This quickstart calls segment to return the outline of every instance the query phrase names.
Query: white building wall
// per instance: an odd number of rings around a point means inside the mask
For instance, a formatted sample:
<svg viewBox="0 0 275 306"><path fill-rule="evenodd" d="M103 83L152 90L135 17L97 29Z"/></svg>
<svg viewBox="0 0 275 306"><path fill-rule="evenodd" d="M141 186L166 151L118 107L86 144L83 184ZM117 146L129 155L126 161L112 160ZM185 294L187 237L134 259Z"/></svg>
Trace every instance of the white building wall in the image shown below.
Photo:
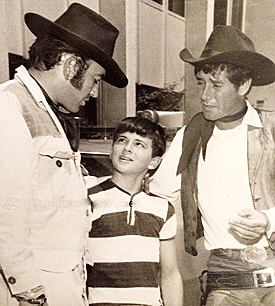
<svg viewBox="0 0 275 306"><path fill-rule="evenodd" d="M180 51L184 48L185 42L185 19L168 11L166 7L153 2L149 0L140 0L139 7L139 49L138 60L139 74L137 79L137 83L156 87L163 88L168 85L181 82L181 86L178 88L182 89L184 85L183 81L184 73L184 63L180 60L179 55Z"/></svg>
<svg viewBox="0 0 275 306"><path fill-rule="evenodd" d="M161 5L150 5L150 1L140 1L139 14L139 79L136 81L140 84L143 84L156 87L163 87L164 81L164 51L165 53L164 44L164 15L163 10Z"/></svg>

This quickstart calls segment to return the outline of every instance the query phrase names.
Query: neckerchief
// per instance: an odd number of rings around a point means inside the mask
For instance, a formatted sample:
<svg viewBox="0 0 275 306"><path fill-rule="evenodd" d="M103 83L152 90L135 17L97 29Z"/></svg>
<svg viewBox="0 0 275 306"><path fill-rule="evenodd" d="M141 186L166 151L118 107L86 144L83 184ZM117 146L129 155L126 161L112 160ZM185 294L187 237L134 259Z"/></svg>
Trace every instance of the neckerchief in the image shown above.
<svg viewBox="0 0 275 306"><path fill-rule="evenodd" d="M74 152L77 152L79 148L80 136L80 130L79 125L76 119L74 118L75 114L70 112L65 109L60 105L54 103L51 99L47 93L37 80L34 78L32 78L36 81L43 93L47 102L48 103L60 122L62 126L70 144L71 148Z"/></svg>
<svg viewBox="0 0 275 306"><path fill-rule="evenodd" d="M182 154L180 158L177 170L177 175L183 172L187 168L191 161L192 157L197 145L200 138L202 139L202 156L205 161L207 144L213 133L213 130L215 125L215 121L206 120L202 112L194 116L192 120L187 125L185 129L184 134L182 146ZM244 116L247 111L247 104L240 112L233 115L223 117L218 121L227 122L232 122L238 120Z"/></svg>

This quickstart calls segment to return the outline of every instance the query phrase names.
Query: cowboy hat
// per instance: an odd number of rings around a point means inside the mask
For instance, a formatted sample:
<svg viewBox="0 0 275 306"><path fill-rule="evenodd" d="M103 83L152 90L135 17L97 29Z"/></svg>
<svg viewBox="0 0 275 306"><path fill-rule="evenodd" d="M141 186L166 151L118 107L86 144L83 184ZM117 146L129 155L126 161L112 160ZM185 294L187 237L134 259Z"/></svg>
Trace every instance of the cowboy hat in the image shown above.
<svg viewBox="0 0 275 306"><path fill-rule="evenodd" d="M67 43L86 54L100 65L106 70L106 75L102 78L107 82L114 86L122 88L126 86L128 82L127 78L118 65L112 58L116 39L118 37L119 33L118 29L97 13L78 3L72 3L69 7L55 22L53 22L35 13L27 13L25 16L25 23L33 34L39 38L48 34Z"/></svg>
<svg viewBox="0 0 275 306"><path fill-rule="evenodd" d="M187 49L183 49L180 53L180 58L184 61L196 66L201 64L212 63L218 63L231 64L246 68L252 71L252 84L256 86L266 85L275 82L275 65L270 59L260 54L255 52L255 48L253 42L242 32L238 29L232 26L228 26L220 25L215 28L211 34L199 59L194 59Z"/></svg>

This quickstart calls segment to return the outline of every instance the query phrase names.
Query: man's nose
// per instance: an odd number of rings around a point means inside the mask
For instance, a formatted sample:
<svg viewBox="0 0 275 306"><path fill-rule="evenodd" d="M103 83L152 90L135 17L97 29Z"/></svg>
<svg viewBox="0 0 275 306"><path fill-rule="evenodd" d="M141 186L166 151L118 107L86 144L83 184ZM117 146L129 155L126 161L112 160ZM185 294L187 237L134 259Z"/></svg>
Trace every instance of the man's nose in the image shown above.
<svg viewBox="0 0 275 306"><path fill-rule="evenodd" d="M205 85L201 93L201 99L205 101L210 99L211 97L211 91L210 86L206 85Z"/></svg>
<svg viewBox="0 0 275 306"><path fill-rule="evenodd" d="M99 97L98 96L99 88L99 84L95 82L93 85L92 89L89 96L95 98Z"/></svg>

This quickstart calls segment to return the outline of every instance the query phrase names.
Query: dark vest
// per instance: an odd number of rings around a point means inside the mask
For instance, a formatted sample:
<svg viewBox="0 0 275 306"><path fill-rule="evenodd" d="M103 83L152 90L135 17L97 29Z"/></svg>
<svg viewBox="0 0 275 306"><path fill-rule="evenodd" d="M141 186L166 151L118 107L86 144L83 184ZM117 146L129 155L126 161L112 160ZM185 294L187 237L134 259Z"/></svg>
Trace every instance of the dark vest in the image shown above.
<svg viewBox="0 0 275 306"><path fill-rule="evenodd" d="M263 128L248 127L248 159L249 179L251 192L255 209L262 210L275 207L275 116L275 112L262 111L258 110L259 115L263 126ZM197 256L196 244L196 240L203 235L203 229L201 221L201 216L198 207L197 174L198 170L198 162L202 146L202 137L195 137L192 128L187 129L193 124L198 125L205 124L201 112L192 119L186 127L183 138L183 146L184 164L181 168L182 179L181 186L181 201L184 223L184 232L185 250L192 255Z"/></svg>

